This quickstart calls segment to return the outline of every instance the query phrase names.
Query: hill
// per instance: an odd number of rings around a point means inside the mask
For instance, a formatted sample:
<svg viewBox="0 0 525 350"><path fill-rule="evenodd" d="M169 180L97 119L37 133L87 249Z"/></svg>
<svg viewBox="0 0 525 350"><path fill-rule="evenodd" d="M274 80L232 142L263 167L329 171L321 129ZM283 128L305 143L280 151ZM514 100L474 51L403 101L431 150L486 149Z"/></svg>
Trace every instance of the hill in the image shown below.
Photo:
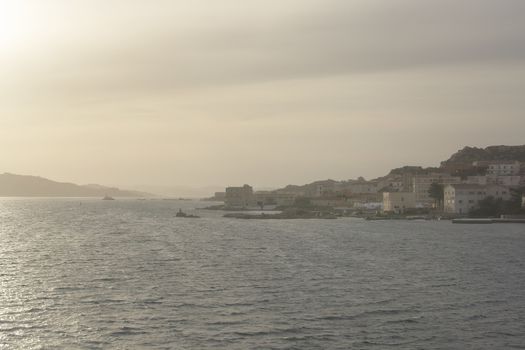
<svg viewBox="0 0 525 350"><path fill-rule="evenodd" d="M102 197L106 195L114 197L142 197L151 196L150 194L141 192L122 190L112 187L108 187L97 185L78 185L71 183L56 182L42 177L12 174L8 173L0 174L0 196L9 197L25 196L30 197Z"/></svg>
<svg viewBox="0 0 525 350"><path fill-rule="evenodd" d="M490 146L485 148L469 147L465 147L452 155L448 160L441 162L441 166L445 167L452 164L460 164L471 163L474 161L494 161L501 160L505 161L510 160L515 160L525 162L525 145L512 146L497 145L499 146Z"/></svg>
<svg viewBox="0 0 525 350"><path fill-rule="evenodd" d="M497 145L484 148L472 147L467 146L451 155L449 159L441 162L441 167L404 166L393 169L386 175L376 178L370 181L380 182L393 177L398 177L408 175L425 175L433 173L446 172L456 176L479 175L485 172L479 173L479 169L472 167L472 162L477 161L516 161L525 162L525 145L511 146ZM335 184L343 181L326 180L322 181L316 181L312 183L300 186L296 185L289 185L275 192L279 192L309 194L315 193L316 190L320 185L328 189L333 188ZM348 180L351 181L361 181L359 180Z"/></svg>

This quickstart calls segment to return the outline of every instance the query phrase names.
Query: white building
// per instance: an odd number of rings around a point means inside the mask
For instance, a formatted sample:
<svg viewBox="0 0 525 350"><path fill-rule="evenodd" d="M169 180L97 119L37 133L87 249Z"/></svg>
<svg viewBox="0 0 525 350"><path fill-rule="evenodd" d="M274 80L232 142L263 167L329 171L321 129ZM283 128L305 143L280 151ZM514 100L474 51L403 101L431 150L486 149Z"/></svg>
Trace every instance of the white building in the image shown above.
<svg viewBox="0 0 525 350"><path fill-rule="evenodd" d="M495 199L510 200L510 193L507 187L496 185L461 184L452 184L446 186L444 189L444 210L446 213L463 214L467 214L478 207L480 201L490 196L494 197Z"/></svg>
<svg viewBox="0 0 525 350"><path fill-rule="evenodd" d="M468 176L464 183L470 184L489 185L498 185L508 187L518 187L523 184L524 179L520 175L504 176L489 175L485 176Z"/></svg>
<svg viewBox="0 0 525 350"><path fill-rule="evenodd" d="M516 161L493 161L488 163L487 175L492 176L510 176L519 175L520 171L520 162Z"/></svg>
<svg viewBox="0 0 525 350"><path fill-rule="evenodd" d="M403 213L407 209L416 208L415 192L383 192L383 212Z"/></svg>

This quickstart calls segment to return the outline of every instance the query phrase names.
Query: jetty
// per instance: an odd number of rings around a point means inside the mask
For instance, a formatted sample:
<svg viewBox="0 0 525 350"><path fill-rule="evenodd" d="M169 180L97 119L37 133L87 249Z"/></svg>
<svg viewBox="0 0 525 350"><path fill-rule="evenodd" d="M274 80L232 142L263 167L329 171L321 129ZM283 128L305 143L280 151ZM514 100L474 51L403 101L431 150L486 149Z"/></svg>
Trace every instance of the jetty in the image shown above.
<svg viewBox="0 0 525 350"><path fill-rule="evenodd" d="M454 219L453 218L452 223L457 224L492 224L513 223L518 223L525 224L525 218L508 218L504 217L502 218L462 218Z"/></svg>

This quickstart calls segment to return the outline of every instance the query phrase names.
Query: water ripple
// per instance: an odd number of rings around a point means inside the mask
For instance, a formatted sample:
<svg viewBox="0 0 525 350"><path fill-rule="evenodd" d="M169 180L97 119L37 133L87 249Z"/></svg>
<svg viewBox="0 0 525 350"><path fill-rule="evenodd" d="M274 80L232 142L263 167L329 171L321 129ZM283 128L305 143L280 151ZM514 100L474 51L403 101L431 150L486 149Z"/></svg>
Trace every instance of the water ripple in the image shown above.
<svg viewBox="0 0 525 350"><path fill-rule="evenodd" d="M209 348L232 349L459 349L468 348L483 349L524 348L525 340L525 230L521 225L453 225L447 222L369 222L354 219L320 220L245 221L222 218L218 213L194 210L205 203L186 201L149 201L119 200L109 203L98 200L74 199L0 199L0 349L198 349ZM172 216L179 208L202 216L201 220L177 220Z"/></svg>

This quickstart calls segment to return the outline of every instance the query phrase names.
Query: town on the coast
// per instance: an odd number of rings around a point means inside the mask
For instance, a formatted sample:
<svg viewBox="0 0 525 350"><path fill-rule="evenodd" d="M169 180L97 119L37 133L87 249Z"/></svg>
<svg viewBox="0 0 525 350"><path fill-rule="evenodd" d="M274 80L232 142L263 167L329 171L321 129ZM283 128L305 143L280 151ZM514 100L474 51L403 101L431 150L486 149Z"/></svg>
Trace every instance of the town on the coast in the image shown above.
<svg viewBox="0 0 525 350"><path fill-rule="evenodd" d="M216 192L212 199L225 202L218 208L232 211L261 210L262 214L254 215L239 213L226 215L242 218L283 218L359 216L371 219L398 218L445 218L468 217L508 217L525 218L525 150L525 146L492 146L484 149L467 147L459 151L438 167L425 168L418 166L406 166L392 170L385 176L370 180L362 178L341 181L329 180L317 181L302 186L294 185L271 191L256 191L249 185L227 187L224 192ZM281 210L280 214L265 214L264 210Z"/></svg>

